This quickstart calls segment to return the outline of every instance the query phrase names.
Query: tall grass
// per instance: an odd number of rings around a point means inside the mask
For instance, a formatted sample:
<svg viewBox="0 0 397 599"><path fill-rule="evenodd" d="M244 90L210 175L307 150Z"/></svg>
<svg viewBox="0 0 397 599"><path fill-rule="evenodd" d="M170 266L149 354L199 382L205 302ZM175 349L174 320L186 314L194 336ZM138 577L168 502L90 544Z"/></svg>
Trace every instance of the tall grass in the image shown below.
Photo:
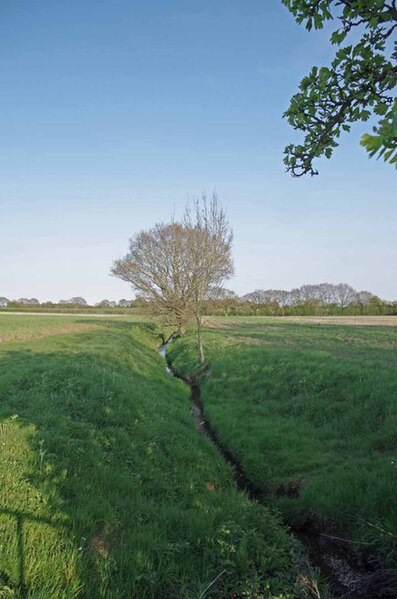
<svg viewBox="0 0 397 599"><path fill-rule="evenodd" d="M240 319L229 320L225 319L218 330L206 331L207 352L211 365L211 377L202 384L205 413L221 440L242 463L249 477L259 486L268 491L269 497L289 521L296 525L310 518L352 537L363 546L397 561L397 513L394 506L397 493L397 344L396 329L379 327L330 326L295 324L267 324L259 319L254 323ZM171 351L171 357L180 369L187 371L196 368L193 337L179 342Z"/></svg>
<svg viewBox="0 0 397 599"><path fill-rule="evenodd" d="M238 596L261 598L296 596L296 547L274 514L253 503L235 490L230 470L208 439L198 436L189 412L188 388L165 373L163 362L155 350L158 341L149 326L131 321L102 321L99 329L2 344L0 351L0 597L42 599L81 598L88 599L233 597Z"/></svg>

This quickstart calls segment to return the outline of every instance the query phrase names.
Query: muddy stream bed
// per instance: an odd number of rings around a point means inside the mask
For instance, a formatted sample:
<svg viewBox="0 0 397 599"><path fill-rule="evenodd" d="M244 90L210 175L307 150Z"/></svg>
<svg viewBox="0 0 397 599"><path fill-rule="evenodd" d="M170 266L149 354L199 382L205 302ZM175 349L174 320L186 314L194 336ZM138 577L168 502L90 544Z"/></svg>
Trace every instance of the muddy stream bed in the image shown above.
<svg viewBox="0 0 397 599"><path fill-rule="evenodd" d="M307 518L298 526L288 522L284 522L290 532L304 546L309 559L308 572L317 570L327 582L330 594L326 595L330 599L397 599L397 571L387 569L378 563L375 559L359 553L349 539L336 534L334 530L328 530L313 519ZM193 379L181 375L167 359L167 346L173 340L171 338L160 346L159 352L166 362L166 370L170 375L180 379L191 388L191 412L199 433L205 435L214 443L226 462L232 466L234 480L238 490L247 494L250 499L268 507L270 506L269 497L266 491L255 486L248 478L241 464L222 443L204 414L200 385ZM306 595L310 597L321 599L323 595L314 588ZM302 576L308 576L304 571Z"/></svg>

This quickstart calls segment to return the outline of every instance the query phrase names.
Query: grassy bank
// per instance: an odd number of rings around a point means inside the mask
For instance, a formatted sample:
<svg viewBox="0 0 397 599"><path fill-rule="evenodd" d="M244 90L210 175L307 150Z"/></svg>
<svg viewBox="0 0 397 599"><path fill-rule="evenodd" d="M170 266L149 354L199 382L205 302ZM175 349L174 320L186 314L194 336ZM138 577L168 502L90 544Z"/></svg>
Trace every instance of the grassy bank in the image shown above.
<svg viewBox="0 0 397 599"><path fill-rule="evenodd" d="M397 536L397 517L395 509L395 499L397 492L397 336L395 327L336 326L301 323L276 323L265 319L247 320L235 318L209 321L205 336L208 357L211 364L211 377L203 382L202 391L205 413L221 440L242 463L250 479L269 493L269 499L279 507L286 518L296 525L308 519L314 520L320 525L325 521L340 533L351 536L365 547L396 562ZM177 342L169 354L179 369L189 373L197 367L195 340L193 336Z"/></svg>
<svg viewBox="0 0 397 599"><path fill-rule="evenodd" d="M78 329L66 332L58 316L46 323L20 316L15 327L2 328L0 351L0 483L0 597L37 599L86 598L184 598L245 596L255 598L296 597L295 545L273 514L249 501L235 490L230 470L208 439L198 436L189 409L187 386L165 374L163 362L155 350L158 340L148 324L117 319L70 322ZM25 332L30 327L32 338L28 341L19 324L25 319Z"/></svg>

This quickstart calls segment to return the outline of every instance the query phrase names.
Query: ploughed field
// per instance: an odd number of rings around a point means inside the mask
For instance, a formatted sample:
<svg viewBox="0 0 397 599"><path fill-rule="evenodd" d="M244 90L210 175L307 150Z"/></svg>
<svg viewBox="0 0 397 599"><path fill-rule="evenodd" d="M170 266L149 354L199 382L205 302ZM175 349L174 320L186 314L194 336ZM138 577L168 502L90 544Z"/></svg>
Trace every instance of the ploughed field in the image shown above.
<svg viewBox="0 0 397 599"><path fill-rule="evenodd" d="M92 598L188 598L221 597L284 598L301 596L298 584L301 555L296 543L272 511L254 503L235 489L231 470L208 438L198 435L190 413L189 390L185 384L169 376L156 349L160 342L153 326L141 320L118 318L19 316L0 314L0 597L33 599ZM214 378L210 385L217 386L220 376L231 389L236 372L235 363L219 368L220 360L228 360L228 352L237 350L223 332L211 336L210 344L218 343L223 352L214 359ZM230 409L229 424L221 429L226 437L236 415L235 403L222 388L225 411ZM239 436L247 426L245 437L249 442L253 401L246 399L246 420L238 423ZM246 345L230 334L243 351L241 361L249 348L267 351L268 347ZM214 421L223 424L215 404L209 399L208 408L214 411ZM265 446L258 464L258 477L262 480ZM262 412L255 417L268 426ZM382 448L381 458L385 460L389 448ZM257 398L260 391L253 385Z"/></svg>
<svg viewBox="0 0 397 599"><path fill-rule="evenodd" d="M206 318L205 340L206 356L210 363L210 375L201 381L204 414L222 444L229 449L252 482L267 494L270 504L276 506L294 529L314 529L353 541L367 554L375 555L386 564L397 564L397 319L378 320L361 318L357 320L325 319L314 323L312 319ZM197 370L195 338L192 333L174 344L169 355L175 367L186 374Z"/></svg>

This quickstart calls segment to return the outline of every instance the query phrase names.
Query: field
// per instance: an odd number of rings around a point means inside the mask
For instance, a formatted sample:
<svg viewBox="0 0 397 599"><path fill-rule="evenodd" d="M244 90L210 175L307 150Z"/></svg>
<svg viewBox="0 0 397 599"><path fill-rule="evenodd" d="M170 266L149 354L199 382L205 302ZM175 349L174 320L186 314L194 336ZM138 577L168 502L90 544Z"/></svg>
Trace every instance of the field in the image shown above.
<svg viewBox="0 0 397 599"><path fill-rule="evenodd" d="M0 599L30 599L208 598L282 599L314 596L305 581L309 572L303 550L282 523L282 519L297 531L308 527L355 541L359 548L390 567L397 563L397 519L394 507L397 490L397 330L392 319L372 320L249 318L207 318L204 342L211 371L201 382L205 415L223 445L228 448L255 486L264 492L266 506L257 504L235 488L231 467L208 438L199 435L190 411L188 386L165 373L164 362L156 350L160 342L159 329L143 317L53 316L0 314ZM179 370L190 375L197 369L195 337L192 331L168 347L168 356Z"/></svg>
<svg viewBox="0 0 397 599"><path fill-rule="evenodd" d="M297 545L272 511L256 504L235 489L231 471L209 439L198 435L190 414L189 391L185 384L167 375L157 349L160 340L152 325L140 319L45 316L19 316L0 314L0 599L124 598L189 598L220 597L283 598L301 596L296 584L300 554Z"/></svg>
<svg viewBox="0 0 397 599"><path fill-rule="evenodd" d="M356 319L345 321L341 319L319 319L208 318L206 322L205 341L211 376L201 382L204 413L222 443L242 465L250 480L266 494L270 503L276 506L295 530L311 527L355 541L362 550L394 565L397 561L397 514L395 508L397 483L397 319L369 319ZM197 368L195 338L191 335L173 344L169 357L180 372L191 373Z"/></svg>
<svg viewBox="0 0 397 599"><path fill-rule="evenodd" d="M33 339L82 331L92 329L98 326L96 321L91 317L63 316L65 315L50 316L46 314L26 315L10 315L6 313L0 313L0 344L12 342L19 341L29 341Z"/></svg>

